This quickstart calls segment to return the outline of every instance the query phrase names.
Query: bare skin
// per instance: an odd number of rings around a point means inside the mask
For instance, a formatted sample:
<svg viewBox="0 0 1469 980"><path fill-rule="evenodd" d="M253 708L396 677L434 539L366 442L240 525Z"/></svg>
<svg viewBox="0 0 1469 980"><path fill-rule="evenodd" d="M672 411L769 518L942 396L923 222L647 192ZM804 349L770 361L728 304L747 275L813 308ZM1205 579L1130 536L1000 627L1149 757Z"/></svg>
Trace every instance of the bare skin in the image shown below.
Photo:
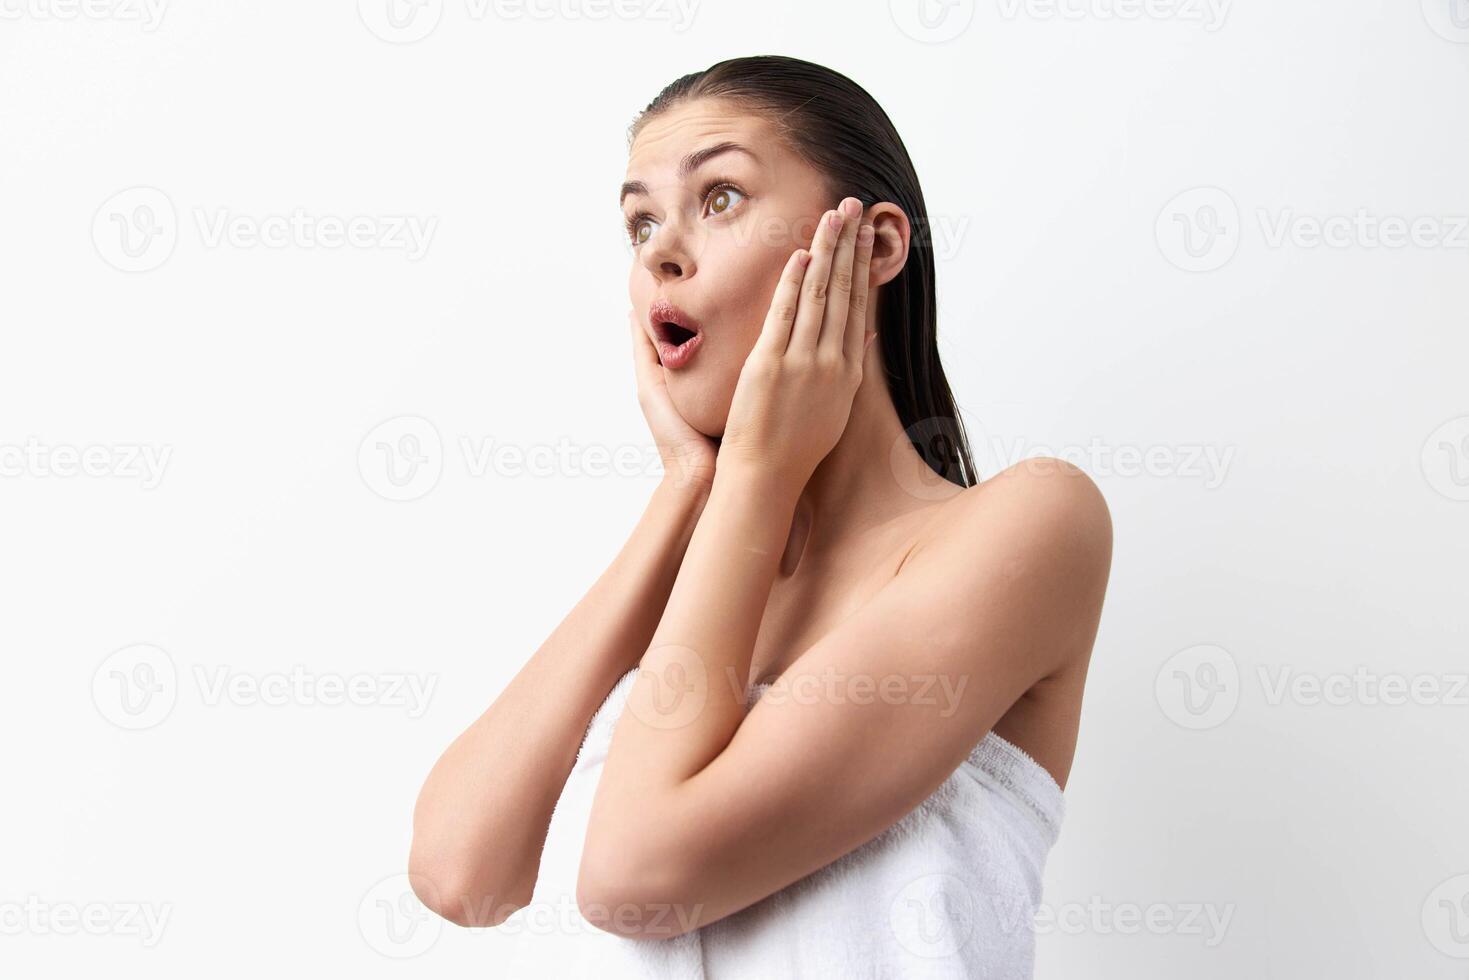
<svg viewBox="0 0 1469 980"><path fill-rule="evenodd" d="M581 866L577 900L594 926L644 938L673 936L742 909L868 841L931 794L989 730L1021 746L1065 786L1074 752L1082 691L1110 564L1111 530L1105 505L1091 480L1061 461L1030 461L966 489L940 481L909 443L886 386L875 345L877 296L906 263L911 229L900 207L847 200L839 229L822 175L787 150L764 120L735 106L704 99L650 119L630 152L624 210L635 226L630 322L639 399L669 473L618 559L487 711L439 760L419 796L410 866L416 889L430 907L461 925L494 925L529 899L547 823L591 714L622 672L641 667L598 787ZM659 363L646 313L654 299L670 300L702 321L704 345L689 364L672 371ZM755 152L724 151L682 174L685 155L728 142ZM744 685L769 679L778 688L746 713ZM915 695L925 678L960 694L953 701ZM907 685L907 697L873 699L871 685L886 681ZM818 698L770 696L785 691L820 690ZM703 194L716 177L729 186Z"/></svg>

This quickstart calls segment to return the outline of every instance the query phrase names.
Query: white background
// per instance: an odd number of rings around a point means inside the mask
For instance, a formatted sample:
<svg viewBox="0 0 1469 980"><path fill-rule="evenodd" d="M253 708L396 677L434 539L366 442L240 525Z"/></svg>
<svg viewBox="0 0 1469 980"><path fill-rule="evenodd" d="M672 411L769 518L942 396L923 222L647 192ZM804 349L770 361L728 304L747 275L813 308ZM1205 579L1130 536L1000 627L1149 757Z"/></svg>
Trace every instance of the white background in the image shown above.
<svg viewBox="0 0 1469 980"><path fill-rule="evenodd" d="M1069 454L1095 475L1115 518L1115 555L1061 838L1048 864L1038 977L1469 977L1466 594L1469 583L1469 342L1466 338L1469 4L1462 0L1237 2L957 0L923 27L915 4L700 3L486 8L474 0L435 0L395 31L382 3L172 3L157 11L99 0L94 15L54 0L0 0L0 610L3 622L0 968L5 974L491 976L505 936L443 925L400 901L415 791L439 751L492 699L618 551L659 477L654 467L608 474L596 451L652 452L635 400L625 324L627 253L615 204L631 118L670 80L730 56L783 52L847 73L888 110L918 167L939 243L940 350L987 472L1032 452ZM268 246L211 232L222 218L247 231L297 210L310 221L364 219L368 244L331 246L302 232ZM414 449L426 460L413 482L393 484L384 451ZM391 232L396 216L433 227L419 255ZM537 471L493 451L563 451ZM363 685L347 703L327 704L333 685Z"/></svg>

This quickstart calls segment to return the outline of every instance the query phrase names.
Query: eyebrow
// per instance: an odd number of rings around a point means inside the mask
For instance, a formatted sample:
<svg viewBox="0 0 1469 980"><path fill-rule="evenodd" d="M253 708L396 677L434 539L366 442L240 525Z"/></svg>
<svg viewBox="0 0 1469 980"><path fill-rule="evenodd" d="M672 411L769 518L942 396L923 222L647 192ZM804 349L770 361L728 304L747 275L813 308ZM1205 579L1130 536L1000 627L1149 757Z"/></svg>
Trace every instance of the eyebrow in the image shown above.
<svg viewBox="0 0 1469 980"><path fill-rule="evenodd" d="M706 148L693 151L684 157L678 166L677 177L682 181L694 171L714 157L729 152L739 152L745 154L758 163L760 159L754 152L742 145L732 141L725 141ZM619 197L619 207L630 194L648 194L648 187L641 181L634 180L622 184Z"/></svg>

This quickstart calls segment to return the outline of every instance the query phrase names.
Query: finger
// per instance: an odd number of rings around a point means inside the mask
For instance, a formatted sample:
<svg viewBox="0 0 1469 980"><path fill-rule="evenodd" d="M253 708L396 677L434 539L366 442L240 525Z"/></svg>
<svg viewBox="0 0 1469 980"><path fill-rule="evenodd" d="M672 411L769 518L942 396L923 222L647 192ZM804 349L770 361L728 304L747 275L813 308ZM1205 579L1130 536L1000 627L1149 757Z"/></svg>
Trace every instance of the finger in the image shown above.
<svg viewBox="0 0 1469 980"><path fill-rule="evenodd" d="M788 258L773 295L762 330L755 347L766 352L779 355L786 351L799 304L801 289L807 271L811 253L803 249L796 249Z"/></svg>
<svg viewBox="0 0 1469 980"><path fill-rule="evenodd" d="M649 373L661 368L661 362L652 341L634 310L628 310L628 321L632 333L634 365L637 379L640 384L656 376Z"/></svg>
<svg viewBox="0 0 1469 980"><path fill-rule="evenodd" d="M870 265L875 239L875 228L870 224L861 224L858 230L853 268L853 282L848 304L848 318L844 336L843 356L861 363L866 343L867 321L866 311L868 306Z"/></svg>
<svg viewBox="0 0 1469 980"><path fill-rule="evenodd" d="M642 327L635 310L628 310L627 319L632 335L635 363L639 366L647 361L647 355L651 352L656 360L656 350L652 346L646 332Z"/></svg>
<svg viewBox="0 0 1469 980"><path fill-rule="evenodd" d="M833 254L841 227L832 227L834 217L840 221L839 212L832 210L824 212L814 236L811 250L812 256L800 294L799 304L788 347L789 351L814 352L819 335L827 301L830 271L833 263Z"/></svg>
<svg viewBox="0 0 1469 980"><path fill-rule="evenodd" d="M861 211L860 202L854 198L844 198L839 206L844 220L835 250L830 274L827 301L817 346L819 350L835 356L842 354L848 319L848 304L853 282L853 260L856 236L860 223Z"/></svg>

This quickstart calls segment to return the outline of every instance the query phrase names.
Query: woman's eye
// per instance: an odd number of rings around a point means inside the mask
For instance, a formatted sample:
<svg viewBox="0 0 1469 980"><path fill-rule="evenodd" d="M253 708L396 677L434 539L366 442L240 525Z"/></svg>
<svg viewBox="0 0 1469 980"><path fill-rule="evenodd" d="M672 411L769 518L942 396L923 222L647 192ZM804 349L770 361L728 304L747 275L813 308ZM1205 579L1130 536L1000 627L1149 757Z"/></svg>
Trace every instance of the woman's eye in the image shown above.
<svg viewBox="0 0 1469 980"><path fill-rule="evenodd" d="M744 193L733 187L726 185L718 185L709 189L705 198L710 214L721 214L729 210L745 197ZM629 220L626 225L630 241L635 246L646 243L652 236L657 223L647 214L640 214Z"/></svg>
<svg viewBox="0 0 1469 980"><path fill-rule="evenodd" d="M712 188L711 194L708 198L711 212L717 214L727 210L735 204L730 195L737 195L743 199L743 193L734 188L727 186Z"/></svg>

